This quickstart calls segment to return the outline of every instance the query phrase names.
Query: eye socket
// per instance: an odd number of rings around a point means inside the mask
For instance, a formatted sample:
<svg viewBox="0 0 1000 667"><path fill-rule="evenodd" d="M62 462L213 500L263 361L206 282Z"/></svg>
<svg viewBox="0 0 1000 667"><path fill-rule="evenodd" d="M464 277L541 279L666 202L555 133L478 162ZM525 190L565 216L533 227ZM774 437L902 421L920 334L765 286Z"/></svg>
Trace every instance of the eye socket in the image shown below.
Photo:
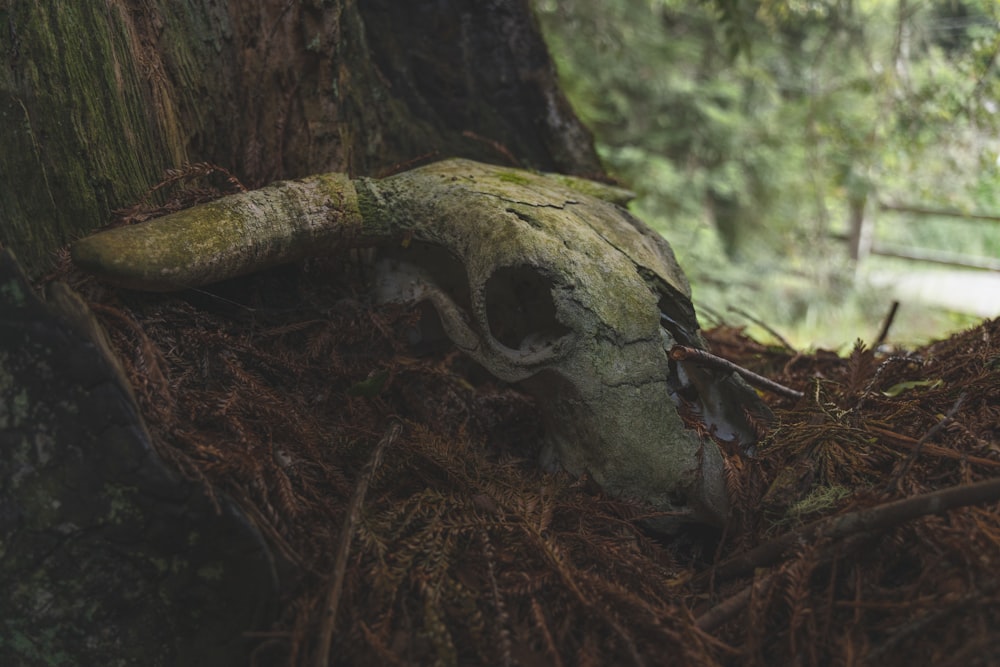
<svg viewBox="0 0 1000 667"><path fill-rule="evenodd" d="M444 247L427 242L413 241L404 248L383 249L379 256L395 259L415 265L428 275L435 286L450 297L460 309L467 313L473 312L465 267L461 260Z"/></svg>
<svg viewBox="0 0 1000 667"><path fill-rule="evenodd" d="M521 265L500 268L492 274L485 284L484 295L490 332L502 345L512 349L536 348L552 344L559 338L570 332L569 328L558 321L552 295L553 283L549 278L533 267Z"/></svg>

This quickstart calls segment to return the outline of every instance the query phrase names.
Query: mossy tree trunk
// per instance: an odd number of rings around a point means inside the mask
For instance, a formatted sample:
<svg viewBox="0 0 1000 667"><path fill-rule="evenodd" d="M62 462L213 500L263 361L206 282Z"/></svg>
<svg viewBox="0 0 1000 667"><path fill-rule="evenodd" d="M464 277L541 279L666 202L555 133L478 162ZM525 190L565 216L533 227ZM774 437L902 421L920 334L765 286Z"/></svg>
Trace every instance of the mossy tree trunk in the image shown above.
<svg viewBox="0 0 1000 667"><path fill-rule="evenodd" d="M561 95L527 0L502 0L487 3L353 0L134 0L29 2L6 0L0 6L0 242L13 249L31 274L43 270L54 250L106 222L111 210L133 203L169 169L191 162L208 162L226 168L248 186L325 171L370 175L419 158L456 156L589 175L601 171L588 136Z"/></svg>

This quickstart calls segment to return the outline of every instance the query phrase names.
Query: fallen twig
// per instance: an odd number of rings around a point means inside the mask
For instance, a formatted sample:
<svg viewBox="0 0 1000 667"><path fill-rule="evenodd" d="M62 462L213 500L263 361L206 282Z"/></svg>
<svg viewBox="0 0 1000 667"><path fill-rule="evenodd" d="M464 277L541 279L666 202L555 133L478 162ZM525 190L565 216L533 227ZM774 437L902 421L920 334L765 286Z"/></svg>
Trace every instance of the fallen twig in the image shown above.
<svg viewBox="0 0 1000 667"><path fill-rule="evenodd" d="M932 492L909 497L857 511L821 519L730 559L696 578L695 582L705 581L711 576L717 580L739 576L752 572L755 568L770 565L797 544L822 538L838 539L858 533L884 530L925 515L942 513L959 507L1000 500L1000 477L977 483L945 488Z"/></svg>
<svg viewBox="0 0 1000 667"><path fill-rule="evenodd" d="M886 490L891 491L897 488L900 480L905 476L921 453L923 445L951 422L966 397L966 393L962 393L945 415L918 440L912 448L909 456L903 464L895 473L886 485Z"/></svg>
<svg viewBox="0 0 1000 667"><path fill-rule="evenodd" d="M1000 468L1000 461L986 458L939 446L931 443L923 442L920 446L923 454L956 460L963 460L973 464L991 468ZM917 447L920 440L896 432L884 427L867 423L864 428L876 434L895 441L912 450Z"/></svg>
<svg viewBox="0 0 1000 667"><path fill-rule="evenodd" d="M800 399L804 396L803 392L787 387L746 369L732 362L703 350L682 345L674 345L670 351L670 357L675 360L691 361L697 364L734 372L739 375L751 385L771 392L780 395L794 399Z"/></svg>
<svg viewBox="0 0 1000 667"><path fill-rule="evenodd" d="M780 571L774 571L753 580L738 592L723 600L700 615L695 620L695 625L704 632L712 632L742 611L752 600L754 591L765 591L772 586ZM843 554L845 550L842 543L825 545L821 550L816 565L825 565ZM866 543L871 536L871 533L863 533L852 536L857 545Z"/></svg>
<svg viewBox="0 0 1000 667"><path fill-rule="evenodd" d="M768 575L761 580L752 583L733 595L717 604L696 618L695 623L700 630L707 632L711 632L742 611L749 603L752 597L755 586L769 586L773 579L773 575Z"/></svg>
<svg viewBox="0 0 1000 667"><path fill-rule="evenodd" d="M401 423L393 420L383 436L376 445L369 460L362 470L346 511L344 524L339 535L333 570L320 624L318 644L315 660L316 667L328 667L329 658L338 605L341 596L348 557L353 536L367 489L388 447L399 435L402 429Z"/></svg>

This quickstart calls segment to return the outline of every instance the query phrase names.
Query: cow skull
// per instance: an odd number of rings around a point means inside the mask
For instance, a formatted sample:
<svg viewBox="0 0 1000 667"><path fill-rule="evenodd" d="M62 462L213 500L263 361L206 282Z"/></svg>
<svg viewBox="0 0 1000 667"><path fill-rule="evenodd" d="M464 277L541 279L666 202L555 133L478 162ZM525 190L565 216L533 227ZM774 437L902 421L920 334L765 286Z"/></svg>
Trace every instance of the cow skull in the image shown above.
<svg viewBox="0 0 1000 667"><path fill-rule="evenodd" d="M444 331L454 344L500 379L518 384L535 396L548 428L542 463L589 475L610 494L644 499L667 514L655 526L670 530L680 519L719 523L728 512L722 457L716 443L684 427L677 407L684 400L718 437L750 445L754 437L744 413L765 411L755 392L733 376L671 361L667 352L675 343L702 346L687 282L665 240L611 200L620 199L622 191L601 184L450 159L380 180L327 175L284 183L184 211L143 225L104 232L79 242L73 251L77 263L122 284L157 289L191 286L347 245L380 245L377 291L382 299L425 301L433 305ZM176 259L160 247L170 238L184 245L183 237L199 239L217 255ZM233 250L218 250L223 235ZM243 218L264 217L251 225Z"/></svg>

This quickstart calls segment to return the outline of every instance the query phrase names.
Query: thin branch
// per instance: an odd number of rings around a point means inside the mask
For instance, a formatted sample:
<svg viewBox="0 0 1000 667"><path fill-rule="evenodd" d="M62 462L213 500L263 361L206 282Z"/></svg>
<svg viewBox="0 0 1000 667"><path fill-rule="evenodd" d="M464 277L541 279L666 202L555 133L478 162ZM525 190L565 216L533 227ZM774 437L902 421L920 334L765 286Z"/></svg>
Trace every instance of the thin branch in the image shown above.
<svg viewBox="0 0 1000 667"><path fill-rule="evenodd" d="M734 363L703 350L681 345L674 345L671 349L669 354L672 359L680 361L691 361L697 364L736 373L745 379L749 384L776 394L795 399L800 399L804 396L803 392L787 387L746 369Z"/></svg>
<svg viewBox="0 0 1000 667"><path fill-rule="evenodd" d="M512 659L511 642L509 627L509 619L496 577L494 565L495 553L487 531L482 531L483 553L486 557L487 571L490 582L497 619L496 625L499 638L499 646L503 658L502 662L505 667L509 667L513 663ZM546 635L547 641L551 644L551 638L546 627L542 626L543 631ZM558 653L555 660L559 661ZM532 599L533 605L537 603Z"/></svg>
<svg viewBox="0 0 1000 667"><path fill-rule="evenodd" d="M759 567L767 566L776 561L797 544L822 538L839 539L858 533L885 530L926 515L937 514L961 507L1000 500L1000 477L977 483L951 487L894 501L857 511L821 519L730 559L714 568L712 575L716 580L744 575ZM707 579L710 573L705 573L694 580L699 581Z"/></svg>
<svg viewBox="0 0 1000 667"><path fill-rule="evenodd" d="M752 597L755 584L769 586L775 576L771 573L758 582L754 582L728 598L717 604L696 618L695 623L700 630L707 632L711 632L741 612L749 603Z"/></svg>
<svg viewBox="0 0 1000 667"><path fill-rule="evenodd" d="M314 664L318 667L328 667L333 634L338 607L342 591L348 557L353 536L368 487L376 471L380 465L385 452L401 433L402 426L399 421L393 420L381 439L376 445L369 460L361 472L348 506L345 516L345 521L339 536L330 586L322 614L317 651Z"/></svg>
<svg viewBox="0 0 1000 667"><path fill-rule="evenodd" d="M531 605L532 613L545 641L545 646L554 667L565 667L548 626L543 609L535 598L531 596Z"/></svg>
<svg viewBox="0 0 1000 667"><path fill-rule="evenodd" d="M743 310L733 306L729 306L727 310L742 316L763 329L772 336L789 352L796 355L798 352L790 343L789 341L773 328L758 318Z"/></svg>
<svg viewBox="0 0 1000 667"><path fill-rule="evenodd" d="M890 491L897 488L900 480L908 473L913 464L919 456L922 450L923 445L933 437L948 424L950 423L966 397L966 393L962 393L945 415L918 440L913 446L909 456L900 468L892 477L886 485L886 490Z"/></svg>
<svg viewBox="0 0 1000 667"><path fill-rule="evenodd" d="M877 348L884 343L888 336L888 333L893 323L899 307L900 303L898 300L893 300L889 310L883 321L880 331L873 345L873 348Z"/></svg>
<svg viewBox="0 0 1000 667"><path fill-rule="evenodd" d="M698 629L709 633L721 626L741 612L752 601L754 591L767 591L773 584L781 571L774 571L753 580L738 592L723 600L700 615L695 620L695 624ZM842 555L846 550L842 543L830 543L822 547L816 562L817 566L826 565ZM855 550L868 543L873 533L858 533L852 537L853 544L849 548Z"/></svg>
<svg viewBox="0 0 1000 667"><path fill-rule="evenodd" d="M498 153L506 158L513 167L522 167L521 163L505 145L498 141L484 137L470 130L466 130L462 132L462 136L480 142L490 147Z"/></svg>
<svg viewBox="0 0 1000 667"><path fill-rule="evenodd" d="M990 468L1000 468L1000 461L989 459L925 442L921 446L922 453L933 456L955 460L962 460L972 464ZM865 428L874 433L895 441L912 450L917 447L920 440L898 433L886 428L868 423Z"/></svg>

